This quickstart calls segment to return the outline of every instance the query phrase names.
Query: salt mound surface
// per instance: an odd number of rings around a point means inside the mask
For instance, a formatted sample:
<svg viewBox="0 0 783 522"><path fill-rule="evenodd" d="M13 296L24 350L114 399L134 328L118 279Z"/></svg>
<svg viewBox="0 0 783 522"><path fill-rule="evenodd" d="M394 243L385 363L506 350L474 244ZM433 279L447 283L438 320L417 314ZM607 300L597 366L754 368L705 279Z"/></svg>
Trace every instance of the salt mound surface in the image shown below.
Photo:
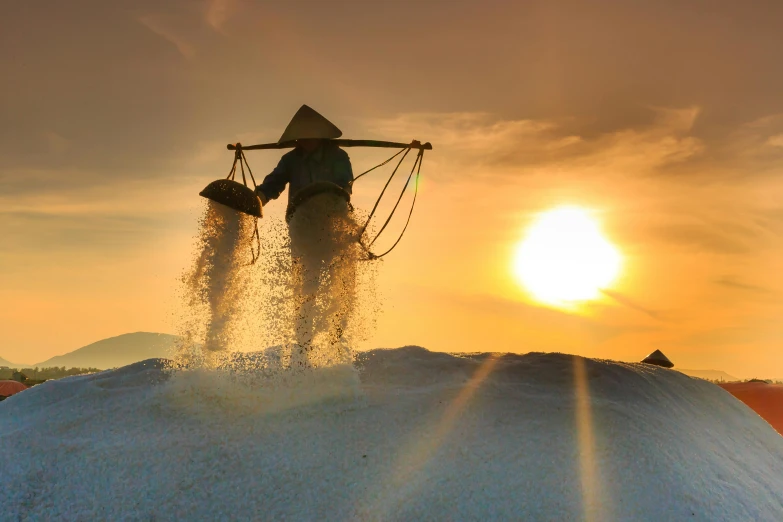
<svg viewBox="0 0 783 522"><path fill-rule="evenodd" d="M166 373L164 360L151 360L103 373L48 382L0 402L0 467L3 471L0 511L6 519L254 520L488 520L780 520L783 516L783 438L741 402L711 383L653 366L599 361L558 354L452 356L411 347L360 354L356 371L346 366L284 380L239 373Z"/></svg>

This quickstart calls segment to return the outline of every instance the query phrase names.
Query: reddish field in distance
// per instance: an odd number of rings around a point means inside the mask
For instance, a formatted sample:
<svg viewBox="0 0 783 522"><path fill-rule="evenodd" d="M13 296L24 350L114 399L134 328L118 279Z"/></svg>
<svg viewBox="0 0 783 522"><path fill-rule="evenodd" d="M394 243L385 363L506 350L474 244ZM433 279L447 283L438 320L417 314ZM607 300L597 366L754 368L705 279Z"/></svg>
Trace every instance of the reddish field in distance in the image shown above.
<svg viewBox="0 0 783 522"><path fill-rule="evenodd" d="M10 380L2 380L0 383L0 397L5 398L13 395L27 389L28 387L16 381Z"/></svg>
<svg viewBox="0 0 783 522"><path fill-rule="evenodd" d="M783 435L783 385L773 384L768 384L761 382L748 382L744 383L723 383L719 385L750 407L782 435Z"/></svg>

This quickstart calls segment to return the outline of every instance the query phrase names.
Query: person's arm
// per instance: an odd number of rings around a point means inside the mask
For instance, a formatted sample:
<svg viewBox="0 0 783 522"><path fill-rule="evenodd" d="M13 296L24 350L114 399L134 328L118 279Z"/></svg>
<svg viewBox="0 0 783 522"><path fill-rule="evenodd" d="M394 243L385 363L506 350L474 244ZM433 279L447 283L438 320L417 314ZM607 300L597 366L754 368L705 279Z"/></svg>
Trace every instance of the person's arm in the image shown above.
<svg viewBox="0 0 783 522"><path fill-rule="evenodd" d="M256 187L256 192L264 205L271 199L277 199L283 191L290 180L290 170L288 167L288 162L286 156L283 156L274 170L264 178L262 184Z"/></svg>
<svg viewBox="0 0 783 522"><path fill-rule="evenodd" d="M334 182L346 190L350 195L351 191L351 183L353 180L352 166L348 154L343 150L338 148L336 152L336 157L333 166L333 176Z"/></svg>

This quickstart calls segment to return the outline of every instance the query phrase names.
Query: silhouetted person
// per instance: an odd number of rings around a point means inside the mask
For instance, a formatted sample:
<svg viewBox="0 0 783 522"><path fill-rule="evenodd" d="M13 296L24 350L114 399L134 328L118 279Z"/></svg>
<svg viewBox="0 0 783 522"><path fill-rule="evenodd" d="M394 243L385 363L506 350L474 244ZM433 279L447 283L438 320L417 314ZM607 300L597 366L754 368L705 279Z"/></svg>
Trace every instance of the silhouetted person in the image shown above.
<svg viewBox="0 0 783 522"><path fill-rule="evenodd" d="M297 345L292 350L292 366L310 366L309 354L313 345L314 336L320 331L326 331L328 342L333 346L343 342L348 311L354 297L355 271L351 261L344 262L345 250L355 243L349 199L353 174L348 154L331 141L343 135L338 128L310 107L303 105L295 115L278 142L296 141L296 147L282 157L277 166L255 190L263 205L278 197L288 184L289 192L286 216L288 222L292 257L293 285L296 313L294 326ZM316 322L318 291L333 301L319 317L320 321ZM315 204L309 197L325 193L333 194L332 198Z"/></svg>

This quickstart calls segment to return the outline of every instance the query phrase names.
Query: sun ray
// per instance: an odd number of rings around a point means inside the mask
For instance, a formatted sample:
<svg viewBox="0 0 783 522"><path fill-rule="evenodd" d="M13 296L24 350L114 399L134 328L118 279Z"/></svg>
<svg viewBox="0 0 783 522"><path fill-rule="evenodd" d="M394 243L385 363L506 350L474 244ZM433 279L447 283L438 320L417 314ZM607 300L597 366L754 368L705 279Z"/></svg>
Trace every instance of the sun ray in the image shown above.
<svg viewBox="0 0 783 522"><path fill-rule="evenodd" d="M584 520L588 522L599 520L609 520L602 511L600 484L595 453L595 437L587 372L584 359L580 357L574 357L574 380L576 408L575 408L578 445L580 465L580 475L582 487L582 497Z"/></svg>
<svg viewBox="0 0 783 522"><path fill-rule="evenodd" d="M371 511L384 514L378 519L383 519L394 510L396 504L411 493L410 489L414 483L413 480L429 463L450 433L475 394L479 390L486 379L492 374L499 359L499 354L491 353L475 371L454 399L449 403L444 412L435 423L424 426L415 435L399 454L390 471L390 476L378 485L384 489L391 488L399 493L395 496L389 496L383 501L379 501ZM375 493L368 496L369 499L376 498L382 498L381 494Z"/></svg>

